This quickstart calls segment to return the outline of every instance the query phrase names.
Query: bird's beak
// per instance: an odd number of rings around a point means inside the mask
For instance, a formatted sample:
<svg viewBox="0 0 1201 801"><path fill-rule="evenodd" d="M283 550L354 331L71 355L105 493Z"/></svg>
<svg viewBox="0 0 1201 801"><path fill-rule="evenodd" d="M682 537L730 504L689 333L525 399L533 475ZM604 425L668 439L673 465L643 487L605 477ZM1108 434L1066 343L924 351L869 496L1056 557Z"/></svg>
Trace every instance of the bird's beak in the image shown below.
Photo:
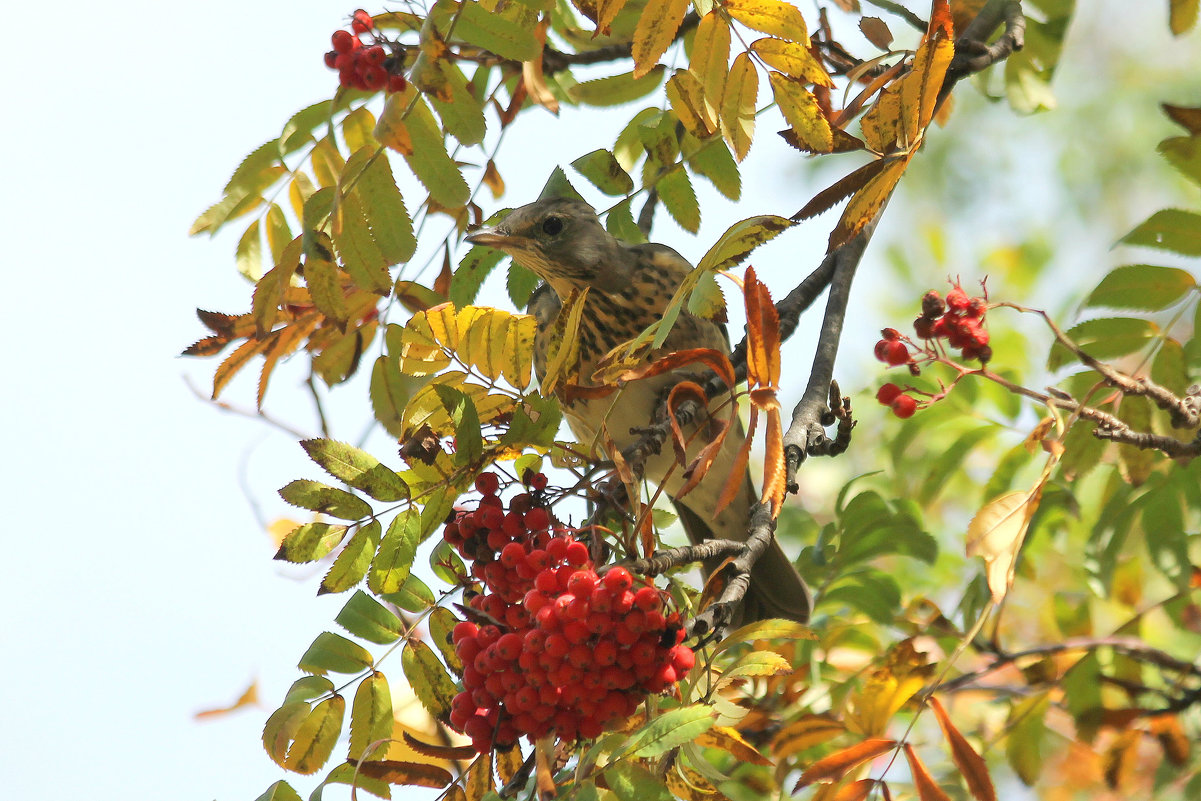
<svg viewBox="0 0 1201 801"><path fill-rule="evenodd" d="M519 242L522 238L513 235L501 227L487 227L466 235L465 240L470 243L503 250L511 248Z"/></svg>

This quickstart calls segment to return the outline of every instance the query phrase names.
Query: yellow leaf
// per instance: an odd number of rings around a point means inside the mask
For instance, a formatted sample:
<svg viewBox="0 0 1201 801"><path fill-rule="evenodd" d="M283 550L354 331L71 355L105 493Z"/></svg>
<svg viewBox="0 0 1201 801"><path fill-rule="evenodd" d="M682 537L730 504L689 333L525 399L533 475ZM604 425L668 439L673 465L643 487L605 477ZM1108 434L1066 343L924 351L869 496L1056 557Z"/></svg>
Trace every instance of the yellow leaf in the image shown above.
<svg viewBox="0 0 1201 801"><path fill-rule="evenodd" d="M917 673L898 676L885 668L874 672L862 686L848 697L849 709L845 717L849 729L864 736L873 737L883 735L893 717L913 695L922 689L926 682L925 676Z"/></svg>
<svg viewBox="0 0 1201 801"><path fill-rule="evenodd" d="M502 366L502 373L507 382L517 389L525 389L531 381L533 346L537 323L533 315L511 315L505 331L505 344L501 354L505 361Z"/></svg>
<svg viewBox="0 0 1201 801"><path fill-rule="evenodd" d="M926 37L916 53L912 70L901 80L901 114L906 127L906 140L913 148L920 140L921 133L927 127L933 117L938 94L942 87L947 68L954 54L954 46L950 14L945 0L935 2Z"/></svg>
<svg viewBox="0 0 1201 801"><path fill-rule="evenodd" d="M453 303L444 303L430 308L425 313L431 332L438 343L449 350L454 351L459 347L459 336L458 315Z"/></svg>
<svg viewBox="0 0 1201 801"><path fill-rule="evenodd" d="M715 121L718 117L729 70L730 30L726 20L715 10L705 15L698 25L695 33L688 70L700 81L707 119L711 131L716 130Z"/></svg>
<svg viewBox="0 0 1201 801"><path fill-rule="evenodd" d="M627 0L596 0L596 29L598 33L607 35L609 27L621 9L626 4Z"/></svg>
<svg viewBox="0 0 1201 801"><path fill-rule="evenodd" d="M732 18L752 29L791 41L804 42L808 39L806 25L800 11L795 5L779 0L725 0L724 7Z"/></svg>
<svg viewBox="0 0 1201 801"><path fill-rule="evenodd" d="M716 133L718 124L710 106L705 101L703 87L695 75L688 71L680 70L667 82L665 90L672 108L688 132L703 140Z"/></svg>
<svg viewBox="0 0 1201 801"><path fill-rule="evenodd" d="M800 142L815 152L829 152L833 147L833 136L829 122L821 110L815 97L801 83L778 72L772 71L769 76L775 98L785 119Z"/></svg>
<svg viewBox="0 0 1201 801"><path fill-rule="evenodd" d="M417 312L407 323L402 334L401 359L401 371L409 375L416 376L433 375L451 364L451 359L446 350L437 340L429 321L426 312Z"/></svg>
<svg viewBox="0 0 1201 801"><path fill-rule="evenodd" d="M737 729L724 726L715 725L697 737L695 743L700 746L716 748L723 750L735 757L740 762L764 766L772 765L772 762L743 737Z"/></svg>
<svg viewBox="0 0 1201 801"><path fill-rule="evenodd" d="M550 344L546 371L541 383L541 392L545 395L551 395L562 378L575 372L579 358L579 327L588 291L588 287L581 291L573 290L562 306L549 334Z"/></svg>
<svg viewBox="0 0 1201 801"><path fill-rule="evenodd" d="M838 224L830 236L830 244L831 250L844 244L875 218L887 200L908 164L909 156L888 159L886 164L852 196Z"/></svg>
<svg viewBox="0 0 1201 801"><path fill-rule="evenodd" d="M744 52L736 57L731 67L726 83L721 106L721 118L723 134L738 161L742 161L748 153L753 137L758 89L758 73L748 54Z"/></svg>
<svg viewBox="0 0 1201 801"><path fill-rule="evenodd" d="M762 38L752 43L751 48L767 65L806 84L810 83L829 87L834 85L826 70L805 44L773 38Z"/></svg>
<svg viewBox="0 0 1201 801"><path fill-rule="evenodd" d="M632 48L632 54L635 65L633 73L634 78L642 77L651 71L657 64L659 59L674 39L686 11L690 4L689 0L665 0L661 3L647 3L636 27Z"/></svg>
<svg viewBox="0 0 1201 801"><path fill-rule="evenodd" d="M980 555L986 561L987 581L994 602L1000 603L1012 585L1016 558L1026 534L1029 523L1041 497L1042 482L1032 490L1009 492L991 500L974 516L968 528L966 553L968 557Z"/></svg>
<svg viewBox="0 0 1201 801"><path fill-rule="evenodd" d="M312 774L322 767L328 759L341 731L345 707L345 699L338 694L318 704L309 714L297 731L283 764L286 769L303 774Z"/></svg>
<svg viewBox="0 0 1201 801"><path fill-rule="evenodd" d="M845 726L827 715L806 715L777 732L771 742L771 752L777 760L782 760L798 752L822 744L847 731Z"/></svg>
<svg viewBox="0 0 1201 801"><path fill-rule="evenodd" d="M202 710L194 714L194 719L198 720L223 716L242 708L249 706L255 706L259 705L257 681L251 683L238 699L230 705Z"/></svg>

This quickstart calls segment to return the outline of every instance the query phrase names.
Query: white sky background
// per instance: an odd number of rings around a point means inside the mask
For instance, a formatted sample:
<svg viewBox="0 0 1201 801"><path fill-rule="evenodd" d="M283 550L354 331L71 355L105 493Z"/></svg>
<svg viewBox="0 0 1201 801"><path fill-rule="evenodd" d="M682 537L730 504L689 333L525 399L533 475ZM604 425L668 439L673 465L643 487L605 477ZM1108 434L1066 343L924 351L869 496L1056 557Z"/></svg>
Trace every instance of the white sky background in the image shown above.
<svg viewBox="0 0 1201 801"><path fill-rule="evenodd" d="M0 135L0 210L8 232L0 260L5 324L0 475L6 493L5 576L0 585L0 794L13 799L253 799L281 775L258 742L263 721L294 677L296 660L316 633L329 628L345 597L313 599L319 574L279 565L241 486L250 486L269 518L284 511L272 492L292 478L320 476L291 438L254 421L218 413L187 389L184 375L206 388L217 362L178 360L177 352L204 333L193 312L196 306L233 313L249 307L249 287L233 271L233 237L189 240L185 233L245 154L276 134L291 113L331 93L336 78L320 61L330 33L354 7L325 2L168 4L121 0L109 3L60 3L51 14L5 4L0 19L6 37L0 68L7 113ZM770 152L793 156L764 128L752 152L763 170L737 210L710 215L697 240L678 235L661 211L659 234L695 260L731 221L751 214L797 208L822 185L796 184L802 174L770 175ZM541 160L524 181L502 161L512 206L533 198L553 164L605 145L605 136L577 123L585 114L564 110L562 126L549 133L525 129ZM819 221L753 259L773 287L789 286L820 254L829 225ZM864 308L873 291L860 287L851 322L858 340L844 351L847 388L860 390L872 379L866 354L879 323ZM1134 25L1147 29L1140 58L1176 64L1196 50L1198 37L1168 42L1164 1ZM315 431L310 408L296 397L296 373L284 371L268 393L268 408L304 430ZM196 710L229 703L256 677L267 706L203 724L191 720ZM253 379L232 384L227 401L253 405ZM1132 223L1166 200L1152 197L1129 214ZM334 432L353 441L360 433L358 418ZM298 778L293 784L306 796L315 781ZM886 269L870 252L864 271ZM386 440L371 445L386 460L391 452ZM1124 231L1098 238L1101 252ZM1175 102L1201 104L1201 92ZM786 355L807 365L810 352ZM531 123L551 121L535 110Z"/></svg>

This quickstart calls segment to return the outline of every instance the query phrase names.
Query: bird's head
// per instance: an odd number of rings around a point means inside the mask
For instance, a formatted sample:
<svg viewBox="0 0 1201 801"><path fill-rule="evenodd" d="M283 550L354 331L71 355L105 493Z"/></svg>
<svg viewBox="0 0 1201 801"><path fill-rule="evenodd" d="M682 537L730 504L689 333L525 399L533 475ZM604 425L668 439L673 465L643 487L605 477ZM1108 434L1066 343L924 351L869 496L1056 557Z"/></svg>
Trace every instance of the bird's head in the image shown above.
<svg viewBox="0 0 1201 801"><path fill-rule="evenodd" d="M580 200L569 198L552 198L542 200L514 209L496 226L478 230L465 237L468 242L501 250L546 281L563 297L574 288L593 287L606 292L619 291L628 283L630 268L628 255L619 241L605 230L592 207Z"/></svg>

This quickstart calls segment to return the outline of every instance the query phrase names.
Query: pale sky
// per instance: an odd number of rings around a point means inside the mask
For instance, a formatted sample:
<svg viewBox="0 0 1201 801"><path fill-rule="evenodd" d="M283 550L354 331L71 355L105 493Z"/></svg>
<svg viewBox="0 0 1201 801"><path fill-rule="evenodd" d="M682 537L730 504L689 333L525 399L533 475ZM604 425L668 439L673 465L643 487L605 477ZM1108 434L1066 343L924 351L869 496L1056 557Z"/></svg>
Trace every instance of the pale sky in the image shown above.
<svg viewBox="0 0 1201 801"><path fill-rule="evenodd" d="M329 628L345 597L314 598L320 572L280 566L242 487L248 487L268 519L286 510L273 491L295 477L321 477L290 436L251 420L220 413L191 393L184 376L205 387L217 362L177 359L178 351L203 334L195 307L234 312L249 308L249 287L233 271L233 238L188 239L190 221L212 202L241 157L276 134L292 112L331 94L335 76L321 64L329 35L354 8L326 2L168 4L120 0L110 3L60 2L51 12L0 10L5 39L0 68L7 113L0 139L0 202L8 236L2 258L5 316L2 482L8 491L0 633L0 786L11 799L253 799L282 775L258 743L262 724L296 676L295 662L316 634ZM512 205L532 199L552 166L605 144L605 132L574 124L574 112L564 112L564 129L521 131L544 160L529 177L507 174ZM694 260L735 218L800 206L820 186L790 187L771 177L729 217L708 220L698 239L669 239ZM290 374L268 394L268 410L314 434L313 416ZM229 703L257 677L266 706L206 723L193 722L194 711ZM755 265L787 260L799 248L819 254L829 225L798 233ZM846 357L849 389L862 390L871 380L869 346ZM243 407L253 405L253 381L233 384L226 400ZM1196 38L1139 55L1180 60ZM860 311L853 321L869 340L881 324ZM781 288L797 278L795 262L776 267ZM791 158L769 133L755 148ZM292 784L306 796L316 781L297 777ZM337 431L357 439L361 417ZM325 798L346 797L333 787Z"/></svg>

